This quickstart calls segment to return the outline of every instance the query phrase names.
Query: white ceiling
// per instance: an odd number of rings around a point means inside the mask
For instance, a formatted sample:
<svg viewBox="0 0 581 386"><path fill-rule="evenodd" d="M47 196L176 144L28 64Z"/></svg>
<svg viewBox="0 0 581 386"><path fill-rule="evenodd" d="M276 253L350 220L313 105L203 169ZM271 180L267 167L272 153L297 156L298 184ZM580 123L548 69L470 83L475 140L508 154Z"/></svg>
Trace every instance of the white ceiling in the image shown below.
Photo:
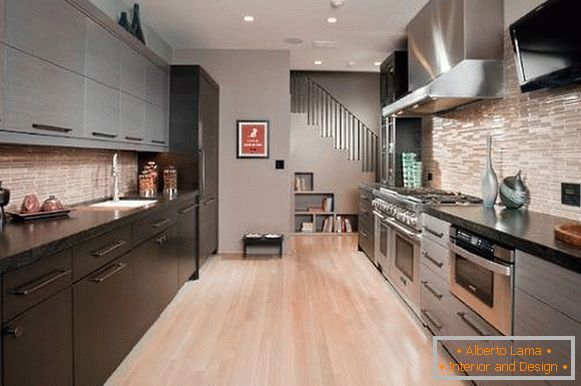
<svg viewBox="0 0 581 386"><path fill-rule="evenodd" d="M350 71L377 71L374 62L381 61L392 51L404 45L405 26L428 0L347 0L341 8L333 9L329 0L140 0L143 16L155 31L175 49L289 49L291 53L291 69L307 70ZM315 40L337 41L337 48L314 49L311 44ZM293 46L285 43L283 39L292 37L304 40L303 45ZM243 15L253 15L256 20L251 23L243 22ZM337 24L326 23L329 16L338 18ZM314 60L322 60L322 65L314 66ZM356 63L352 66L347 66L349 61Z"/></svg>

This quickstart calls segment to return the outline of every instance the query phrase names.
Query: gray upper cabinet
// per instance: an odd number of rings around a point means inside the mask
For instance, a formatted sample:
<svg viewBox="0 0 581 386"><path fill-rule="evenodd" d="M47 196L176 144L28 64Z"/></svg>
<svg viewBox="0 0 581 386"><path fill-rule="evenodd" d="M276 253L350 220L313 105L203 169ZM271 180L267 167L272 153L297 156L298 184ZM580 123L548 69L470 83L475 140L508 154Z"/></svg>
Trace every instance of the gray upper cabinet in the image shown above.
<svg viewBox="0 0 581 386"><path fill-rule="evenodd" d="M123 92L120 95L120 108L119 131L120 140L133 143L145 143L146 140L145 135L145 122L146 102Z"/></svg>
<svg viewBox="0 0 581 386"><path fill-rule="evenodd" d="M168 118L166 110L150 103L146 103L146 115L145 119L146 139L147 142L153 145L164 147L169 147L169 141Z"/></svg>
<svg viewBox="0 0 581 386"><path fill-rule="evenodd" d="M5 93L6 118L4 129L14 131L39 134L66 136L81 136L83 126L83 106L84 80L82 76L9 47L8 46L6 51L7 59L7 75Z"/></svg>
<svg viewBox="0 0 581 386"><path fill-rule="evenodd" d="M119 140L119 129L120 95L119 91L115 89L102 84L87 78L85 78L84 130L84 137L88 138L104 140Z"/></svg>
<svg viewBox="0 0 581 386"><path fill-rule="evenodd" d="M147 62L144 58L131 48L123 44L120 48L120 90L140 98L145 98L146 82L146 72Z"/></svg>
<svg viewBox="0 0 581 386"><path fill-rule="evenodd" d="M169 75L168 71L161 68L152 63L147 63L146 78L146 100L151 103L164 108L167 109L168 103Z"/></svg>
<svg viewBox="0 0 581 386"><path fill-rule="evenodd" d="M6 38L7 44L61 66L81 74L84 72L84 53L86 34L86 17L79 11L63 0L6 0Z"/></svg>
<svg viewBox="0 0 581 386"><path fill-rule="evenodd" d="M121 43L111 34L102 27L91 20L87 20L87 36L85 50L85 76L117 89L119 88L120 68L120 49Z"/></svg>

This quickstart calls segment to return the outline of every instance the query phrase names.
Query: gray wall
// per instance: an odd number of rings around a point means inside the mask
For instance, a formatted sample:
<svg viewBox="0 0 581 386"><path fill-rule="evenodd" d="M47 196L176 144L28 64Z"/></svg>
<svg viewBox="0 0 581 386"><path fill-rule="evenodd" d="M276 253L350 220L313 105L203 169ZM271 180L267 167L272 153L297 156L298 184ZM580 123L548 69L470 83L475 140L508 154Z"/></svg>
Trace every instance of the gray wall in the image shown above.
<svg viewBox="0 0 581 386"><path fill-rule="evenodd" d="M149 26L147 21L143 14L145 11L142 6L140 10L142 22L142 26L146 40L147 46L153 51L167 62L170 63L172 59L172 47L168 44ZM122 11L127 11L130 23L132 19L133 2L122 0L89 0L93 3L113 19L117 21Z"/></svg>
<svg viewBox="0 0 581 386"><path fill-rule="evenodd" d="M325 88L340 102L344 105L372 130L378 134L381 120L380 113L380 106L379 73L351 72L303 72Z"/></svg>
<svg viewBox="0 0 581 386"><path fill-rule="evenodd" d="M201 64L220 85L220 166L219 170L220 196L219 212L220 224L219 249L220 253L237 252L241 251L241 236L247 232L275 232L288 234L291 230L291 177L288 166L285 170L275 170L274 163L275 159L289 160L290 122L290 97L289 93L290 57L288 51L246 50L174 50L174 64ZM236 121L240 119L266 119L270 121L270 159L264 160L236 159Z"/></svg>

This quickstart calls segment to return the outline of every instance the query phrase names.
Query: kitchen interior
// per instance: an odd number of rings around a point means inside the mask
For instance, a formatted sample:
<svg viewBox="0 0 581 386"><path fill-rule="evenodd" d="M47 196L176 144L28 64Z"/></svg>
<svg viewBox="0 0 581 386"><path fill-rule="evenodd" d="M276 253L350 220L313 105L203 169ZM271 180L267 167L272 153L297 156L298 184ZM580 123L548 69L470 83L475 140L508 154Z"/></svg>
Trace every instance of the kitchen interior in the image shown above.
<svg viewBox="0 0 581 386"><path fill-rule="evenodd" d="M2 323L0 385L279 385L375 384L382 385L580 385L581 375L575 364L581 349L567 338L581 336L581 152L581 40L574 26L581 7L573 0L435 0L394 1L302 0L295 4L250 0L230 5L212 2L96 0L0 0L0 318ZM547 354L522 361L555 363L552 371L537 367L493 373L467 366L466 346L449 337L473 338L478 342L519 342L515 337L558 337L562 340L538 343Z"/></svg>

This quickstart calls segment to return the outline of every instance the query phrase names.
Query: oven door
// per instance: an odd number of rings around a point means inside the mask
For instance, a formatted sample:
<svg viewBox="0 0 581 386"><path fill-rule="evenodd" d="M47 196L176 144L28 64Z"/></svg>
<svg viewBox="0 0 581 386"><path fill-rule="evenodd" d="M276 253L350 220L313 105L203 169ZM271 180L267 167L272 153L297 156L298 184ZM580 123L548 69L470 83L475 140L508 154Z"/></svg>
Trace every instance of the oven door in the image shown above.
<svg viewBox="0 0 581 386"><path fill-rule="evenodd" d="M470 252L452 242L449 243L451 271L450 291L459 299L493 326L505 335L512 335L513 284L513 266L490 260Z"/></svg>
<svg viewBox="0 0 581 386"><path fill-rule="evenodd" d="M420 291L419 274L420 248L421 236L407 229L391 220L389 220L393 235L392 241L393 243L393 265L390 275L391 281L394 286L414 311L419 313L419 295Z"/></svg>
<svg viewBox="0 0 581 386"><path fill-rule="evenodd" d="M391 264L389 259L391 248L391 230L388 224L385 220L386 216L376 211L375 212L375 253L375 262L380 271L387 277L391 268Z"/></svg>

